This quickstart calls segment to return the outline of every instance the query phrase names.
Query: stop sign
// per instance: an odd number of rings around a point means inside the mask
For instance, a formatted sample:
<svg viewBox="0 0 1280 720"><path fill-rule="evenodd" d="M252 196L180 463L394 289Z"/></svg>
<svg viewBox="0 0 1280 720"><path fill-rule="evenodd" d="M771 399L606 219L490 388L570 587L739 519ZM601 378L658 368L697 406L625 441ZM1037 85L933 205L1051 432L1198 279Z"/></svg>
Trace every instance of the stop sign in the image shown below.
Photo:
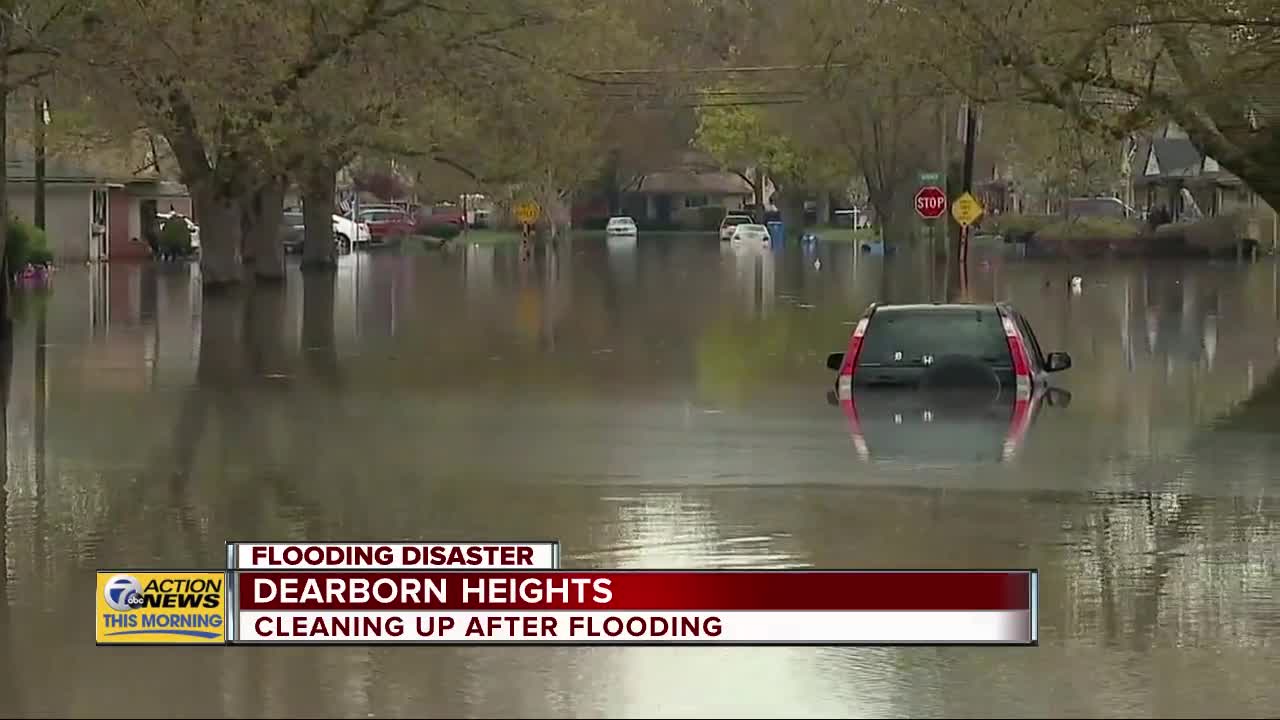
<svg viewBox="0 0 1280 720"><path fill-rule="evenodd" d="M935 219L941 217L946 212L947 200L945 192L937 186L925 186L918 191L914 199L916 212L922 219Z"/></svg>

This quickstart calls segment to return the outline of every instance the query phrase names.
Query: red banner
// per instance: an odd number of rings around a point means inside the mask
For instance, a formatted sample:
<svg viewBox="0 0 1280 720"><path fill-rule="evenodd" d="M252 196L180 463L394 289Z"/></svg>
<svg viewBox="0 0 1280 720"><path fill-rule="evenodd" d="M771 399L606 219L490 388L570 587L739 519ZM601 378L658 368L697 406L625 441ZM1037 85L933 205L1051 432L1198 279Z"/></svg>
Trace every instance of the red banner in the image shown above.
<svg viewBox="0 0 1280 720"><path fill-rule="evenodd" d="M240 610L492 610L801 611L996 611L1029 610L1033 604L1031 572L727 571L611 571L600 572L566 571L416 572L238 572L237 600Z"/></svg>

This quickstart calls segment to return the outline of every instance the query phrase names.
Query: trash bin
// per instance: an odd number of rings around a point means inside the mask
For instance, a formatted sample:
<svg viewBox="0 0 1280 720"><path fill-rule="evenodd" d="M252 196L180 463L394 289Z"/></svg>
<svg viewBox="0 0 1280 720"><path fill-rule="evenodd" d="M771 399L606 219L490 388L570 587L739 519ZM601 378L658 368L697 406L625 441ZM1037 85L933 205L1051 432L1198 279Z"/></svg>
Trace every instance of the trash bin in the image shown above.
<svg viewBox="0 0 1280 720"><path fill-rule="evenodd" d="M783 244L785 237L784 224L779 221L771 221L766 224L772 243L776 246Z"/></svg>

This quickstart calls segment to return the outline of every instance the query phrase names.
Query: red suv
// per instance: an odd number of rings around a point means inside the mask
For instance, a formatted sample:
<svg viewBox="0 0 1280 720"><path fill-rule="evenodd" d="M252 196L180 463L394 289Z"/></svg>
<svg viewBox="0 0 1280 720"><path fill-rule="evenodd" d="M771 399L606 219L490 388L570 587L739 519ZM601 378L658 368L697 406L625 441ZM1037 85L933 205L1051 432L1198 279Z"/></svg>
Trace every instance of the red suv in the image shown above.
<svg viewBox="0 0 1280 720"><path fill-rule="evenodd" d="M870 444L878 445L877 455L900 453L915 456L939 452L980 455L983 447L995 449L1005 460L1016 452L1043 398L1053 405L1069 403L1069 393L1049 386L1048 375L1072 367L1069 355L1057 351L1044 356L1029 323L1019 312L1005 304L970 304L872 305L859 321L849 339L846 351L828 356L827 367L838 372L835 392L829 393L829 400L843 408L859 453L867 458Z"/></svg>

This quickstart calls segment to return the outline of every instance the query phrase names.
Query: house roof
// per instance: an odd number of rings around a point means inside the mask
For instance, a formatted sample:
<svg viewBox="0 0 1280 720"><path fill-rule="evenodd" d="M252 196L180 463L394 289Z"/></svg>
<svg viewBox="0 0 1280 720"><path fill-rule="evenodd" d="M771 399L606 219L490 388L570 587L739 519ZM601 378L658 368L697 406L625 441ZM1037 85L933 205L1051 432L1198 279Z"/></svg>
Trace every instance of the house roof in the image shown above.
<svg viewBox="0 0 1280 720"><path fill-rule="evenodd" d="M71 158L48 156L45 163L45 182L66 184L71 183L134 187L160 196L185 196L188 192L184 185L157 176L129 175L98 171ZM21 152L10 152L7 161L7 178L10 183L34 183L36 174L34 157L30 154Z"/></svg>
<svg viewBox="0 0 1280 720"><path fill-rule="evenodd" d="M189 190L185 185L171 181L148 178L140 178L126 181L125 185L132 193L153 195L161 197L185 197L189 195Z"/></svg>
<svg viewBox="0 0 1280 720"><path fill-rule="evenodd" d="M48 157L45 163L45 178L47 182L71 182L94 183L105 180L77 164L55 157ZM36 180L35 162L33 157L20 155L16 156L11 155L7 160L6 175L9 182L28 182Z"/></svg>
<svg viewBox="0 0 1280 720"><path fill-rule="evenodd" d="M674 170L647 174L640 179L633 191L644 193L685 193L719 195L751 195L753 191L751 186L737 174L717 171L709 172L690 170Z"/></svg>
<svg viewBox="0 0 1280 720"><path fill-rule="evenodd" d="M1227 185L1239 184L1238 179L1220 168L1214 160L1201 154L1191 141L1184 137L1167 136L1152 138L1147 145L1146 155L1135 178L1135 184L1148 184L1169 181L1196 181Z"/></svg>
<svg viewBox="0 0 1280 720"><path fill-rule="evenodd" d="M1165 177L1189 177L1199 174L1203 159L1200 153L1189 139L1182 138L1159 138L1152 142L1147 165L1144 169L1145 176L1157 175ZM1150 162L1153 156L1156 162L1154 169Z"/></svg>

